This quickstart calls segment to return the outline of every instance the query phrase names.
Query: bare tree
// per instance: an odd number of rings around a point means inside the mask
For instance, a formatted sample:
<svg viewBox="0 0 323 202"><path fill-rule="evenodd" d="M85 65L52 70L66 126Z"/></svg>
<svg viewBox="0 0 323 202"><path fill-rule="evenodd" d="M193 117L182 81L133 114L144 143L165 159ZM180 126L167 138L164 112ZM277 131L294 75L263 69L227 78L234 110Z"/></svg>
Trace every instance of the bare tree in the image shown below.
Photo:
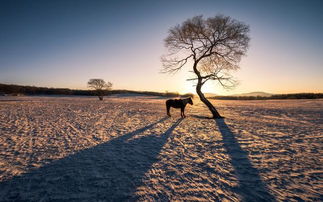
<svg viewBox="0 0 323 202"><path fill-rule="evenodd" d="M249 37L249 26L228 16L219 15L205 19L201 16L197 16L187 20L181 24L171 28L170 27L169 34L165 40L165 45L170 54L162 56L163 72L170 73L175 73L188 64L192 64L192 70L196 77L187 80L197 80L196 91L201 101L208 107L214 118L223 118L209 100L204 95L201 90L202 86L208 81L216 81L225 88L233 87L236 83L231 76L230 71L238 69L241 58L247 51L250 38Z"/></svg>
<svg viewBox="0 0 323 202"><path fill-rule="evenodd" d="M110 82L106 82L102 79L90 79L87 84L88 84L88 87L94 90L96 94L99 98L99 100L103 100L103 97L106 91L111 90L112 86L112 83Z"/></svg>

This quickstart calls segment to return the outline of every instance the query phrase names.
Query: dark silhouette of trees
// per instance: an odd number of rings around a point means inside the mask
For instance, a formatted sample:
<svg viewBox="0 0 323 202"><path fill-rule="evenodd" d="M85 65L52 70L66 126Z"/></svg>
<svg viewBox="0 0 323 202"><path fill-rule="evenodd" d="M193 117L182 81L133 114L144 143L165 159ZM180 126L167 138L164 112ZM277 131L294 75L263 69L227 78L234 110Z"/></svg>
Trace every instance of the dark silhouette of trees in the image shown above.
<svg viewBox="0 0 323 202"><path fill-rule="evenodd" d="M65 95L84 96L88 96L93 95L93 90L82 90L63 88L53 88L30 86L26 86L10 84L4 84L0 83L0 96L15 95ZM218 96L210 97L210 99L235 100L260 100L283 99L323 99L323 93L295 93L293 94L276 94L269 96L264 97L262 96ZM194 95L189 93L185 94L180 94L172 92L166 92L164 93L160 92L144 91L122 90L110 90L108 94L138 94L154 96L171 97L193 97Z"/></svg>
<svg viewBox="0 0 323 202"><path fill-rule="evenodd" d="M96 95L99 97L99 100L103 100L103 96L104 96L106 91L111 90L112 86L112 83L110 82L106 82L102 79L90 79L87 84L88 84L88 87L94 90Z"/></svg>
<svg viewBox="0 0 323 202"><path fill-rule="evenodd" d="M86 96L90 96L94 94L93 90L81 90L77 89L59 88L35 87L37 86L28 86L9 84L4 84L0 83L0 96L12 95L65 95ZM110 90L109 92L105 92L105 93L112 94L138 94L154 96L171 97L193 97L194 95L190 93L184 94L180 94L176 92L164 92L166 93L161 92L145 91L123 90Z"/></svg>
<svg viewBox="0 0 323 202"><path fill-rule="evenodd" d="M181 69L187 64L192 64L192 69L195 74L196 78L191 78L187 80L197 80L196 91L200 99L208 108L211 112L214 118L223 118L209 100L204 95L201 90L202 86L209 80L216 81L225 88L233 88L236 84L235 80L231 77L230 71L238 69L240 60L247 50L250 38L249 37L249 26L232 18L227 16L218 15L216 16L205 19L201 16L197 16L187 20L181 24L171 28L170 27L169 34L165 40L165 45L168 49L170 53L161 58L163 65L163 72L170 73L175 73Z"/></svg>
<svg viewBox="0 0 323 202"><path fill-rule="evenodd" d="M228 96L216 96L210 98L212 99L231 100L264 100L283 99L322 99L323 97L323 93L294 93L292 94L277 94L269 96Z"/></svg>

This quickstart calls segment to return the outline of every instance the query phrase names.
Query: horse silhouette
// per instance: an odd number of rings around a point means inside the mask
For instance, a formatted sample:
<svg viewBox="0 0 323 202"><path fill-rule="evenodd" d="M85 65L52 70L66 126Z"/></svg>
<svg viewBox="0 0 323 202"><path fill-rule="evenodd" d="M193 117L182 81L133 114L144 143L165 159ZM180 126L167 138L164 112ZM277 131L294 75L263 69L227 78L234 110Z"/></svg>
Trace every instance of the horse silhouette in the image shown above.
<svg viewBox="0 0 323 202"><path fill-rule="evenodd" d="M184 118L186 117L184 112L185 108L188 103L192 105L193 105L193 102L191 98L187 98L185 99L168 99L166 102L167 114L170 118L171 117L170 110L171 107L176 108L180 108L181 110L181 117Z"/></svg>

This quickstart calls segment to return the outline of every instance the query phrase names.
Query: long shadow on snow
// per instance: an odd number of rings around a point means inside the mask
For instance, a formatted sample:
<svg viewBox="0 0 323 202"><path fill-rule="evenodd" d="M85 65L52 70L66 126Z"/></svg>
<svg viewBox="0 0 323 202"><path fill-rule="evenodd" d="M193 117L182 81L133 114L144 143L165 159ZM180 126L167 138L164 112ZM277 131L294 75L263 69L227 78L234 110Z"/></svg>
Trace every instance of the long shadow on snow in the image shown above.
<svg viewBox="0 0 323 202"><path fill-rule="evenodd" d="M274 197L270 194L266 186L260 177L259 172L251 163L248 157L248 153L243 150L232 132L223 119L216 119L216 122L221 133L223 140L223 144L231 159L231 163L234 169L239 182L239 186L234 190L241 196L242 196L244 201L276 201Z"/></svg>
<svg viewBox="0 0 323 202"><path fill-rule="evenodd" d="M83 150L74 154L53 162L42 167L19 176L14 177L8 181L0 182L0 201L42 201L130 201L135 200L134 195L136 188L142 184L142 180L146 172L151 168L152 164L158 161L158 155L169 137L173 131L180 123L182 119L178 119L173 125L162 134L151 134L132 139L131 138L145 131L166 120L166 117L158 121L147 126L91 148Z"/></svg>

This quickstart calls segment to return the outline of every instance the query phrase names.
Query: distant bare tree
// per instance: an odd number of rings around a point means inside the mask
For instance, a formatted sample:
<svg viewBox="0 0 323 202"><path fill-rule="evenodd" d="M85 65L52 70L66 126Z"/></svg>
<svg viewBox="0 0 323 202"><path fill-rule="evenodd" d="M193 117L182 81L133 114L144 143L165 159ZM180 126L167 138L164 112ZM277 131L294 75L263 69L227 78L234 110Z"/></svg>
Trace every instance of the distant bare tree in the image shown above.
<svg viewBox="0 0 323 202"><path fill-rule="evenodd" d="M249 26L228 16L217 15L217 16L205 19L201 16L197 16L187 20L181 24L171 28L170 27L169 34L165 40L165 45L168 49L170 53L167 55L162 56L163 72L170 73L175 73L187 64L192 64L192 69L196 76L196 78L192 78L187 80L197 80L196 91L201 101L208 107L214 118L223 118L209 100L204 95L201 90L202 86L208 81L211 80L216 81L225 88L232 88L236 83L231 76L230 71L239 69L239 62L247 50L250 38L249 37Z"/></svg>
<svg viewBox="0 0 323 202"><path fill-rule="evenodd" d="M99 100L103 100L103 97L106 91L111 90L112 86L112 83L110 82L106 82L102 79L90 79L87 84L88 84L88 87L94 90L95 90L96 94L99 98Z"/></svg>

